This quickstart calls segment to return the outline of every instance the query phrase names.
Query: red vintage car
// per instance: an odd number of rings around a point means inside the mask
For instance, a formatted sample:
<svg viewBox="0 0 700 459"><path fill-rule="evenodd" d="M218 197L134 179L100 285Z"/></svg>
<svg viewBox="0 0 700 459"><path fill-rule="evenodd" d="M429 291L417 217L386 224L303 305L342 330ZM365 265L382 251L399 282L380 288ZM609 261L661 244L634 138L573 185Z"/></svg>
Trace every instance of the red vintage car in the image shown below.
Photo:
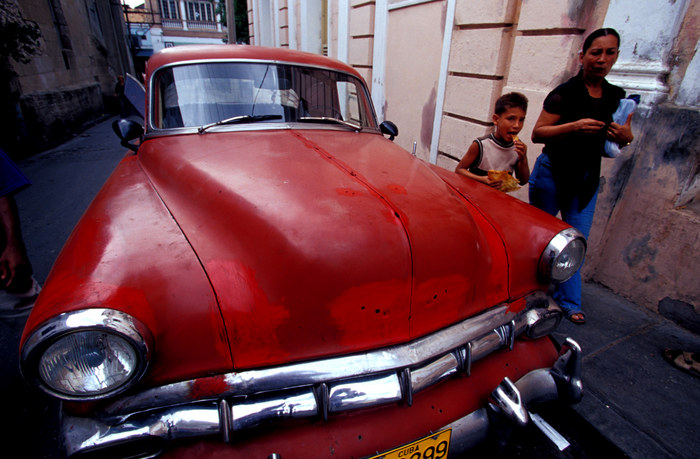
<svg viewBox="0 0 700 459"><path fill-rule="evenodd" d="M580 266L587 246L581 234L561 221L496 190L421 161L391 141L398 130L390 121L378 125L365 81L352 67L320 55L250 46L213 45L169 48L152 56L147 65L144 124L120 119L114 129L131 150L122 160L77 225L58 258L28 321L21 342L21 371L28 381L63 401L62 434L67 455L86 457L330 457L440 458L454 456L482 441L501 421L525 425L536 403L560 400L570 404L581 398L580 349L571 339L559 346L549 335L560 322L563 313L547 293L550 284L568 279Z"/></svg>

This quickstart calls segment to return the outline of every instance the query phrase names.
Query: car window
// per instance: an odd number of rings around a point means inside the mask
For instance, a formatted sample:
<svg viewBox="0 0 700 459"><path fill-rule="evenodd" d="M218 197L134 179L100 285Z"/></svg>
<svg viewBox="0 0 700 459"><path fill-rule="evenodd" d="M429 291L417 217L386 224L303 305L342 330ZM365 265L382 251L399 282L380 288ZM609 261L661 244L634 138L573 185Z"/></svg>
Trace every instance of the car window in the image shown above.
<svg viewBox="0 0 700 459"><path fill-rule="evenodd" d="M338 121L364 128L376 128L376 122L365 87L360 80L351 75L329 70L290 65L267 63L236 62L232 63L208 63L173 66L158 71L155 76L151 115L153 126L160 129L202 126L235 117L251 117L251 121L274 122L319 122Z"/></svg>

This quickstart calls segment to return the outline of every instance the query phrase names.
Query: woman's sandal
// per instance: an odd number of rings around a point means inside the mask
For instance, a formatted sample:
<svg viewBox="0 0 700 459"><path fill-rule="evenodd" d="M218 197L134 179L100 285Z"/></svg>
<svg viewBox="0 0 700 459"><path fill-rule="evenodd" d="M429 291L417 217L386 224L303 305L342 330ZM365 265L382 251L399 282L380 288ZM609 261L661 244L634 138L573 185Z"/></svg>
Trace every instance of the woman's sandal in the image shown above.
<svg viewBox="0 0 700 459"><path fill-rule="evenodd" d="M687 351L668 349L664 349L664 358L670 363L676 367L690 374L700 377L700 353L696 353Z"/></svg>
<svg viewBox="0 0 700 459"><path fill-rule="evenodd" d="M583 324L586 322L585 315L583 312L575 312L568 315L568 319L572 322L576 324Z"/></svg>

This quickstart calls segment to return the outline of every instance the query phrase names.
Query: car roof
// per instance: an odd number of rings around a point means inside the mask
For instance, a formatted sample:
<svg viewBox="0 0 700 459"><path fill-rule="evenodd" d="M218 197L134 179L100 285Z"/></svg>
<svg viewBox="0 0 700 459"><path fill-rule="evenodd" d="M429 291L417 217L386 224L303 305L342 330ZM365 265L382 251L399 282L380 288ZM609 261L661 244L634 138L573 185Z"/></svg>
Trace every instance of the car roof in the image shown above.
<svg viewBox="0 0 700 459"><path fill-rule="evenodd" d="M275 48L247 45L185 45L167 48L155 53L147 62L147 78L160 67L175 63L181 63L189 61L218 60L255 60L297 64L334 69L342 72L349 73L363 80L361 76L355 69L340 61L316 54L282 48Z"/></svg>

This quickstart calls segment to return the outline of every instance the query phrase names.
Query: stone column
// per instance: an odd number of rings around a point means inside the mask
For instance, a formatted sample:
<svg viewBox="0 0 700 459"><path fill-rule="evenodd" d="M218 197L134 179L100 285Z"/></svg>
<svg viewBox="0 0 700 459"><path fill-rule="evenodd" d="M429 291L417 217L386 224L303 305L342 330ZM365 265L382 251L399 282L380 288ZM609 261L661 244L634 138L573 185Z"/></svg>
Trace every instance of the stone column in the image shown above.
<svg viewBox="0 0 700 459"><path fill-rule="evenodd" d="M666 83L671 67L671 53L674 40L678 33L687 8L687 0L671 2L664 0L611 0L604 23L604 27L612 27L620 33L622 42L619 58L607 79L612 83L625 88L628 94L641 94L640 112L646 113L654 106L666 100L670 91Z"/></svg>
<svg viewBox="0 0 700 459"><path fill-rule="evenodd" d="M187 12L186 7L185 0L179 0L180 11L181 13L181 18L183 30L187 31L188 30L187 19Z"/></svg>

